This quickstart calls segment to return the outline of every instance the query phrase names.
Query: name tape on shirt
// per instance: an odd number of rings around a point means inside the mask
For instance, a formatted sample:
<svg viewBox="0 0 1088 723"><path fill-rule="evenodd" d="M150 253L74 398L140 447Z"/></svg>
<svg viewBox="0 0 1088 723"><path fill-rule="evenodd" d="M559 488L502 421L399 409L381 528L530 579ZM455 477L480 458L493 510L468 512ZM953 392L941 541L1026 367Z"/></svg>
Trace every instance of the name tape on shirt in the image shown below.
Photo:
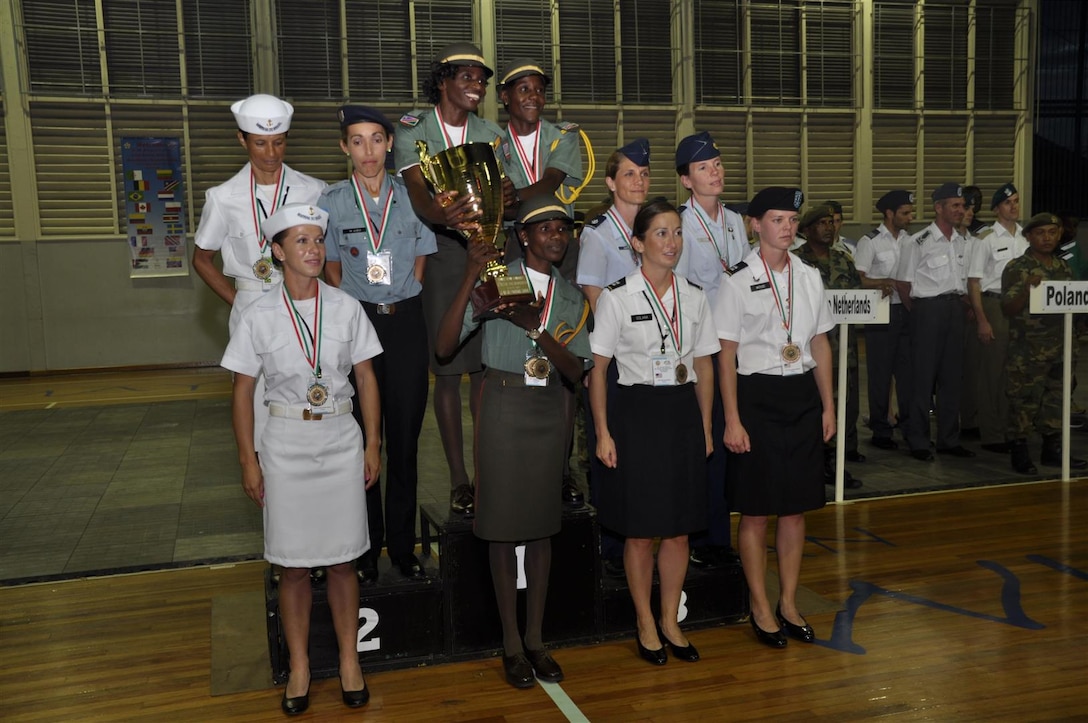
<svg viewBox="0 0 1088 723"><path fill-rule="evenodd" d="M1088 313L1088 281L1044 281L1030 290L1029 302L1030 313L1037 314Z"/></svg>
<svg viewBox="0 0 1088 723"><path fill-rule="evenodd" d="M861 289L839 290L825 289L824 297L835 323L866 324L888 324L890 317L890 297L884 297L879 289Z"/></svg>

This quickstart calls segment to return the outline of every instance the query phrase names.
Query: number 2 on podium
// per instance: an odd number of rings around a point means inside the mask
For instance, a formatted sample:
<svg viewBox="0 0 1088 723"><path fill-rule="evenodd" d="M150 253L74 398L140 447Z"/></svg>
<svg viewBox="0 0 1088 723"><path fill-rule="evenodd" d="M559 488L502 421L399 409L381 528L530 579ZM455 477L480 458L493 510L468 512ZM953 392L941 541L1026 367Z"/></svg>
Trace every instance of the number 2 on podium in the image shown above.
<svg viewBox="0 0 1088 723"><path fill-rule="evenodd" d="M359 619L361 623L358 633L357 652L366 652L380 650L381 646L381 638L376 636L368 640L368 636L376 629L379 623L379 616L376 610L364 607L359 609Z"/></svg>

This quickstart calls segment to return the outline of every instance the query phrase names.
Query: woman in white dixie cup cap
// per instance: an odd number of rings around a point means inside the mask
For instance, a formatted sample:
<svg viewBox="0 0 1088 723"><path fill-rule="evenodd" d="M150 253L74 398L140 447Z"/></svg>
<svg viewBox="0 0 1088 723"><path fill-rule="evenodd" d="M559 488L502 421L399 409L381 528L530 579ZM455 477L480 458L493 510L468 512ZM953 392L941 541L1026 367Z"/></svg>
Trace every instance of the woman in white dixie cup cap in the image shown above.
<svg viewBox="0 0 1088 723"><path fill-rule="evenodd" d="M232 334L237 325L238 311L273 288L282 276L272 263L269 240L261 233L260 224L279 208L288 203L315 204L326 183L292 170L283 162L293 110L292 105L271 95L258 94L236 102L230 106L238 127L237 140L247 153L249 161L229 180L208 190L196 236L192 262L194 270L214 292L232 307L229 322L229 330ZM255 410L258 442L267 413L263 406ZM214 263L215 254L222 252L222 272ZM263 380L259 379L257 398L261 398Z"/></svg>
<svg viewBox="0 0 1088 723"><path fill-rule="evenodd" d="M328 597L340 652L340 677L344 703L350 707L364 706L369 697L356 652L358 624L358 581L352 563L370 547L365 502L365 486L377 480L380 466L379 395L371 360L383 351L376 334L361 306L347 294L318 280L325 262L324 236L328 218L323 209L303 204L284 205L261 224L275 262L282 270L282 282L241 311L221 364L234 373L233 422L246 495L263 508L265 559L284 567L279 584L279 603L290 660L290 676L280 707L290 716L307 709L310 677L308 647L311 595L309 568L327 565ZM270 417L259 444L260 456L255 453L253 409L255 378L263 373L266 379L265 401ZM365 450L359 426L352 417L352 389L346 376L353 371L360 392L367 443Z"/></svg>

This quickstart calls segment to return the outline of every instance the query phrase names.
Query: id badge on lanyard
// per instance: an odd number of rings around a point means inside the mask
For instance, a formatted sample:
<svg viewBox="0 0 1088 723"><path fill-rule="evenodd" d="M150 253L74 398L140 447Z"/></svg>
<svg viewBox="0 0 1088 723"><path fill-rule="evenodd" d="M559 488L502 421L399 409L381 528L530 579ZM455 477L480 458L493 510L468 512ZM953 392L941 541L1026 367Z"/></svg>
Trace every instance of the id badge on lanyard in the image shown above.
<svg viewBox="0 0 1088 723"><path fill-rule="evenodd" d="M676 359L670 355L664 354L658 354L650 357L653 380L653 386L657 387L664 386L674 386L676 383Z"/></svg>

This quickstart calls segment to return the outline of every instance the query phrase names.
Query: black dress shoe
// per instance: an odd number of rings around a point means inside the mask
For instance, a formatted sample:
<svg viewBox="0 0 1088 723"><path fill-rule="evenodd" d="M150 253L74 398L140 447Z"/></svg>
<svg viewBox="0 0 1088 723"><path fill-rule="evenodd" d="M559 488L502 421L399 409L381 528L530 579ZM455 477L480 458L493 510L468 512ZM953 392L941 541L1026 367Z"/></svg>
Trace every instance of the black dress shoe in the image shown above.
<svg viewBox="0 0 1088 723"><path fill-rule="evenodd" d="M466 483L458 486L451 491L450 502L450 507L453 512L466 516L470 516L474 514L474 491L471 485Z"/></svg>
<svg viewBox="0 0 1088 723"><path fill-rule="evenodd" d="M893 450L898 449L898 443L889 437L874 437L870 441L871 445L880 449L887 450Z"/></svg>
<svg viewBox="0 0 1088 723"><path fill-rule="evenodd" d="M686 646L680 646L670 641L659 628L658 634L660 639L663 640L671 651L674 657L685 662L697 662L700 658L699 654L695 647L690 643Z"/></svg>
<svg viewBox="0 0 1088 723"><path fill-rule="evenodd" d="M796 625L788 621L782 614L779 606L776 608L775 615L782 628L788 636L800 641L809 643L814 642L815 636L812 627L807 624L807 622L802 625Z"/></svg>
<svg viewBox="0 0 1088 723"><path fill-rule="evenodd" d="M667 663L667 654L664 646L655 650L650 650L643 646L636 631L636 640L639 656L653 665L662 666Z"/></svg>
<svg viewBox="0 0 1088 723"><path fill-rule="evenodd" d="M995 443L981 444L980 446L982 450L1000 454L1006 454L1010 452L1012 446L1007 442L1003 442L999 443Z"/></svg>
<svg viewBox="0 0 1088 723"><path fill-rule="evenodd" d="M425 577L423 569L419 561L414 554L410 554L391 560L393 565L397 568L404 577L411 579L421 579Z"/></svg>
<svg viewBox="0 0 1088 723"><path fill-rule="evenodd" d="M866 458L864 454L862 454L856 450L847 450L845 453L845 459L850 462L861 463L865 462Z"/></svg>
<svg viewBox="0 0 1088 723"><path fill-rule="evenodd" d="M533 667L524 653L518 653L512 656L503 656L503 665L505 677L508 683L516 688L524 689L533 687L535 684Z"/></svg>
<svg viewBox="0 0 1088 723"><path fill-rule="evenodd" d="M622 557L608 557L602 559L602 572L604 576L615 579L625 578L625 573Z"/></svg>
<svg viewBox="0 0 1088 723"><path fill-rule="evenodd" d="M377 556L366 554L358 560L357 569L357 575L361 584L365 586L372 586L377 582L379 575L377 561Z"/></svg>
<svg viewBox="0 0 1088 723"><path fill-rule="evenodd" d="M849 471L844 471L844 489L857 489L862 487L862 481L859 479L852 476ZM833 486L837 483L833 476L829 478L825 477L825 484L829 486Z"/></svg>
<svg viewBox="0 0 1088 723"><path fill-rule="evenodd" d="M364 706L369 702L370 696L369 689L364 680L364 686L361 690L355 691L350 691L344 690L342 680L341 682L342 701L346 707L353 708L358 708Z"/></svg>
<svg viewBox="0 0 1088 723"><path fill-rule="evenodd" d="M937 449L938 454L946 455L961 458L972 458L976 457L976 453L963 447L962 445L956 445L958 446Z"/></svg>
<svg viewBox="0 0 1088 723"><path fill-rule="evenodd" d="M550 655L546 650L535 650L525 649L525 656L531 665L536 677L542 681L552 683L558 683L564 679L564 675L559 665Z"/></svg>
<svg viewBox="0 0 1088 723"><path fill-rule="evenodd" d="M921 461L932 461L934 458L933 453L928 449L916 449L909 452L914 459Z"/></svg>
<svg viewBox="0 0 1088 723"><path fill-rule="evenodd" d="M561 496L562 504L570 508L582 508L585 504L585 496L572 481L566 480L563 485L561 491Z"/></svg>
<svg viewBox="0 0 1088 723"><path fill-rule="evenodd" d="M785 648L788 642L785 633L780 629L773 632L769 632L764 630L759 627L755 619L754 615L750 615L750 622L758 641L763 644L773 648Z"/></svg>
<svg viewBox="0 0 1088 723"><path fill-rule="evenodd" d="M717 562L714 552L709 546L703 546L701 547L692 547L689 552L689 564L694 567L701 569L707 569L714 568Z"/></svg>
<svg viewBox="0 0 1088 723"><path fill-rule="evenodd" d="M302 714L308 709L309 703L309 686L306 691L302 696L292 697L288 698L285 685L284 694L281 703L281 708L284 713L289 716L293 716Z"/></svg>

